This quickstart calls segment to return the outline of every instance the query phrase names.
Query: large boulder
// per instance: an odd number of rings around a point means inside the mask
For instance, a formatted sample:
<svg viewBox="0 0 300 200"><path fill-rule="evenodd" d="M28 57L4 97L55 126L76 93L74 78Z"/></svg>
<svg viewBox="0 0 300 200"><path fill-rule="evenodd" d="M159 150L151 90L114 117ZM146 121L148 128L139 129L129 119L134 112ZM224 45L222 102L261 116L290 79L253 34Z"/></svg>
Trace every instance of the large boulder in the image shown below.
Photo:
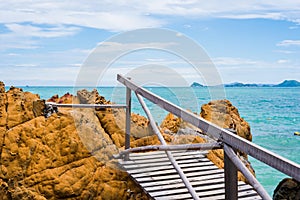
<svg viewBox="0 0 300 200"><path fill-rule="evenodd" d="M220 127L225 128L232 129L236 131L238 135L250 141L252 141L252 136L249 125L244 119L240 117L238 110L229 100L215 100L213 101L212 101L207 104L202 105L201 110L201 114L200 112L201 117L211 122L212 122Z"/></svg>
<svg viewBox="0 0 300 200"><path fill-rule="evenodd" d="M95 89L91 92L85 89L77 91L77 96L80 102L80 103L85 104L109 104L110 102L111 101L107 101L104 97L100 95L96 89Z"/></svg>
<svg viewBox="0 0 300 200"><path fill-rule="evenodd" d="M120 148L120 147L124 147L125 143L125 128L126 114L124 109L96 109L95 113L99 119L100 122L106 133L108 133L116 146ZM144 117L137 114L131 113L131 141L148 136L154 135L153 134L152 130L149 125L149 121ZM76 93L81 104L111 104L111 102L106 100L104 97L99 94L97 90L90 92L86 90L81 90Z"/></svg>
<svg viewBox="0 0 300 200"><path fill-rule="evenodd" d="M23 90L19 88L12 87L8 90L6 94L7 98L7 124L8 128L11 128L18 125L28 121L34 118L35 117L33 111L33 101L35 101L39 99L39 95L30 93L28 92L23 92Z"/></svg>
<svg viewBox="0 0 300 200"><path fill-rule="evenodd" d="M68 93L64 94L63 96L59 97L59 95L56 95L58 94L52 96L51 98L46 101L48 102L52 102L62 104L69 104L73 103L74 98L75 98L72 94Z"/></svg>
<svg viewBox="0 0 300 200"><path fill-rule="evenodd" d="M252 142L252 136L249 124L242 118L240 116L237 108L233 106L229 100L215 100L201 106L201 110L201 114L200 112L201 117L219 126L219 127L231 129L235 131L238 135ZM224 153L223 149L219 149L215 150L211 150L208 154L208 158L220 168L224 168ZM239 157L252 174L255 175L255 172L250 163L248 159L247 155L242 152L237 152ZM238 171L238 180L241 180L247 182L246 178Z"/></svg>
<svg viewBox="0 0 300 200"><path fill-rule="evenodd" d="M300 183L294 179L289 178L285 178L280 182L274 191L273 198L275 200L300 200Z"/></svg>
<svg viewBox="0 0 300 200"><path fill-rule="evenodd" d="M35 116L33 110L33 103L39 100L37 95L25 92L20 89L12 88L7 92L3 89L4 85L0 91L0 103L1 119L6 118L0 124L3 129L1 133L0 176L0 183L1 187L0 192L1 199L147 199L145 195L128 176L128 174L119 169L111 156L118 153L118 149L109 135L102 126L93 109L61 109L56 113L47 118L43 116Z"/></svg>
<svg viewBox="0 0 300 200"><path fill-rule="evenodd" d="M238 135L251 141L252 137L249 124L242 118L240 116L237 108L232 105L230 101L226 100L216 100L203 105L201 108L201 117L223 128L232 129L236 131ZM174 144L195 143L213 142L214 140L210 137L203 133L203 131L196 127L169 113L162 122L160 126L163 132L168 134L171 136L170 143ZM208 152L207 156L214 164L220 168L224 168L224 152L222 148L217 150L212 150ZM255 174L253 169L250 164L246 155L241 152L238 152L238 155L242 161L248 168L253 174ZM238 180L247 181L243 175L239 171L238 176Z"/></svg>

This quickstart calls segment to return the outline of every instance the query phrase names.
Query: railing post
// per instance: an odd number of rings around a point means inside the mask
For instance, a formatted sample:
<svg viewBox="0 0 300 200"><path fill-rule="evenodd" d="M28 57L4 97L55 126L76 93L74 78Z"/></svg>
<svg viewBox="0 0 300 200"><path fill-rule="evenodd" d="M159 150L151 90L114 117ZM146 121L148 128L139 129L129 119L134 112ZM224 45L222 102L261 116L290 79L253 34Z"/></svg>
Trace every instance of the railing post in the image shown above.
<svg viewBox="0 0 300 200"><path fill-rule="evenodd" d="M273 200L263 187L258 181L255 177L244 164L236 154L233 149L229 146L225 144L224 145L224 150L227 156L237 168L245 177L247 180L261 197L265 200Z"/></svg>
<svg viewBox="0 0 300 200"><path fill-rule="evenodd" d="M236 166L234 164L229 157L225 151L224 152L224 164L225 182L225 199L228 200L237 200L238 198L238 184L237 175L238 175Z"/></svg>
<svg viewBox="0 0 300 200"><path fill-rule="evenodd" d="M126 131L125 138L125 149L129 149L130 147L130 133L131 117L131 89L127 87L126 88L126 128L125 133ZM129 154L126 154L125 156L125 160L129 160Z"/></svg>

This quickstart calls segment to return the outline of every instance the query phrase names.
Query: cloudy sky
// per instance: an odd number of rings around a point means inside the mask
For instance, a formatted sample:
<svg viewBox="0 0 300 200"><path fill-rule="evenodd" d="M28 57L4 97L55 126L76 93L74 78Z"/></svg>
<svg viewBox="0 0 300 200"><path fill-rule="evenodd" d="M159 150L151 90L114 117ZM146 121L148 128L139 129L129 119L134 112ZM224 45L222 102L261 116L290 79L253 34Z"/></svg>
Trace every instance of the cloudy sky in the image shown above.
<svg viewBox="0 0 300 200"><path fill-rule="evenodd" d="M76 81L83 64L96 47L118 35L141 28L159 28L176 31L194 41L202 47L212 61L224 83L236 82L253 83L278 83L286 79L293 79L300 80L300 1L294 0L279 1L279 0L228 1L167 0L163 1L159 0L145 1L135 0L127 1L123 0L109 1L104 0L100 1L96 0L85 1L81 0L72 1L64 0L12 0L8 1L0 0L0 79L8 85L73 85ZM105 76L104 84L114 85L115 73L125 73L142 65L165 65L183 75L188 82L196 81L201 82L193 73L182 59L164 52L153 52L148 50L127 55L117 60L111 65L111 69Z"/></svg>

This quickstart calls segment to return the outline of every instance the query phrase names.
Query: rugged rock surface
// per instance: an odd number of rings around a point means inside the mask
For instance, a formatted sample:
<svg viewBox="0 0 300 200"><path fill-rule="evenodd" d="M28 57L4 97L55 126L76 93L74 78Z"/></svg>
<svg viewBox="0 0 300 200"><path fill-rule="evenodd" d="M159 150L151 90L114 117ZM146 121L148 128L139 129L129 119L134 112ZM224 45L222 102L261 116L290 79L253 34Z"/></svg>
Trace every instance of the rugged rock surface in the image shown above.
<svg viewBox="0 0 300 200"><path fill-rule="evenodd" d="M28 121L34 118L35 117L32 111L33 107L33 101L39 100L39 96L37 94L33 94L28 92L24 92L19 88L11 87L7 93L6 91L7 105L6 109L7 111L7 125L8 129Z"/></svg>
<svg viewBox="0 0 300 200"><path fill-rule="evenodd" d="M297 181L293 179L289 178L284 178L279 184L274 191L273 198L275 200L300 200L300 183Z"/></svg>
<svg viewBox="0 0 300 200"><path fill-rule="evenodd" d="M3 144L3 140L5 137L5 133L7 129L7 96L5 92L5 86L3 82L0 82L0 144Z"/></svg>
<svg viewBox="0 0 300 200"><path fill-rule="evenodd" d="M57 94L53 96L49 99L46 101L51 102L63 104L69 104L73 103L74 99L72 98L74 98L72 94L68 93L66 93L66 94L60 97Z"/></svg>
<svg viewBox="0 0 300 200"><path fill-rule="evenodd" d="M242 118L240 116L238 111L236 107L235 108L229 100L214 100L216 101L212 101L207 104L202 105L201 110L201 117L207 120L212 122L217 125L223 128L227 128L232 129L236 131L238 135L250 141L252 141L252 135L250 131L250 127L248 123Z"/></svg>
<svg viewBox="0 0 300 200"><path fill-rule="evenodd" d="M131 181L126 173L118 169L112 155L124 148L125 138L125 113L123 109L75 109L59 108L59 112L45 118L42 111L45 105L45 101L39 99L39 96L12 87L9 91L5 91L4 84L0 82L0 143L1 147L0 156L0 196L4 199L148 199L135 183ZM238 133L251 140L251 135L249 125L239 117L237 110L227 100L218 102L213 102L203 106L201 115L205 118L226 128L234 128ZM198 129L169 114L161 125L162 133L168 144L199 143L211 140ZM147 120L142 116L132 113L131 120L131 147L160 144L156 136L154 136ZM84 90L80 90L75 97L69 94L60 97L55 96L47 101L59 103L82 103L111 104L95 90L91 92ZM209 154L215 163L222 167L222 151L216 151Z"/></svg>
<svg viewBox="0 0 300 200"><path fill-rule="evenodd" d="M252 137L249 124L243 119L240 116L237 109L227 100L218 100L216 101L212 101L202 106L200 115L205 119L212 122L217 125L223 128L229 128L235 130L239 136L243 137L251 141ZM173 136L172 143L187 143L198 142L200 143L212 141L213 139L202 133L202 131L191 125L185 122L181 119L177 117L172 114L168 114L161 124L161 128L163 132L168 133ZM220 168L224 168L224 153L222 149L216 150L209 151L207 157L215 164ZM244 163L250 170L254 174L255 174L253 169L248 161L247 156L239 152L239 156ZM239 172L238 177L239 180L246 181L245 177Z"/></svg>
<svg viewBox="0 0 300 200"><path fill-rule="evenodd" d="M77 92L77 96L79 99L80 103L85 104L110 104L110 101L107 101L103 96L99 95L98 91L95 89L91 92L85 89L82 90L78 91Z"/></svg>
<svg viewBox="0 0 300 200"><path fill-rule="evenodd" d="M160 126L161 130L166 133L180 135L184 134L185 135L197 135L201 134L201 136L204 137L206 136L202 134L202 130L184 121L180 118L177 117L171 113L169 113L162 122Z"/></svg>
<svg viewBox="0 0 300 200"><path fill-rule="evenodd" d="M109 133L114 144L119 148L124 146L125 142L125 126L126 114L124 109L98 109L96 114L100 122L102 127L104 128L107 133ZM153 135L152 130L148 125L149 123L145 117L132 113L131 116L131 141L148 136ZM86 90L82 90L77 92L78 99L83 103L94 104L111 104L111 102L106 100L99 94L97 90L93 90L91 93Z"/></svg>
<svg viewBox="0 0 300 200"><path fill-rule="evenodd" d="M182 119L175 116L171 113L169 113L162 122L160 126L160 128L164 130L165 131L170 131L172 133L177 133L182 125L183 124L183 120Z"/></svg>
<svg viewBox="0 0 300 200"><path fill-rule="evenodd" d="M53 115L48 118L41 116L35 117L33 110L33 102L38 101L38 96L24 92L20 89L12 88L5 93L4 84L0 84L0 110L1 118L0 125L1 129L0 182L1 187L0 192L1 199L146 199L146 197L135 184L131 181L126 173L118 169L112 159L112 155L118 152L116 145L114 145L110 134L105 132L93 110L84 110L78 109L74 110L66 109L61 109L59 113Z"/></svg>
<svg viewBox="0 0 300 200"><path fill-rule="evenodd" d="M236 107L233 106L230 101L226 100L215 100L203 105L201 108L201 112L200 115L205 119L212 122L217 125L223 128L227 128L235 130L238 135L252 142L252 135L250 131L250 127L248 123L244 119L240 117L239 113ZM220 168L224 168L224 153L222 149L214 150L209 152L208 157L213 162ZM241 152L237 154L254 176L255 173L248 160L247 155ZM238 179L243 181L247 181L245 177L238 171Z"/></svg>
<svg viewBox="0 0 300 200"><path fill-rule="evenodd" d="M45 100L35 100L37 101L33 101L33 110L32 110L34 114L35 117L44 116L45 116L46 109Z"/></svg>

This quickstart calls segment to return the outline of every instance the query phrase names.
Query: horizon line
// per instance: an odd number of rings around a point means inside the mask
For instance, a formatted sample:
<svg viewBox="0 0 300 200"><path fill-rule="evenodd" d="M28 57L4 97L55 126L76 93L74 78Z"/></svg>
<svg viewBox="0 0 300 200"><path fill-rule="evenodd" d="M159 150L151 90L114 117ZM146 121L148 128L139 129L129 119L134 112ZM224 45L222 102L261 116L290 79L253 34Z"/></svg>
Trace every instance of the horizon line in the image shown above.
<svg viewBox="0 0 300 200"><path fill-rule="evenodd" d="M266 85L277 85L286 81L296 81L300 83L300 81L295 79L284 79L283 81L275 83L257 83L255 82L247 83L236 81L227 83L223 83L219 85L210 85L212 86L205 85L196 81L192 81L190 85L186 86L167 86L170 87L189 87L193 84L195 83L203 85L205 87L214 87L223 86L227 85L240 83L243 84L247 84ZM21 85L9 85L11 86L6 85L4 81L0 81L1 82L3 82L6 88L15 87L23 87L21 88L28 87L77 87L75 88L82 87L89 87L87 88L96 87L94 86L82 85L83 86L65 85L31 85L27 84ZM122 85L118 86L112 85L102 85L100 86L96 86L97 87L123 87ZM166 86L148 85L146 86L142 86L145 87L164 87Z"/></svg>

